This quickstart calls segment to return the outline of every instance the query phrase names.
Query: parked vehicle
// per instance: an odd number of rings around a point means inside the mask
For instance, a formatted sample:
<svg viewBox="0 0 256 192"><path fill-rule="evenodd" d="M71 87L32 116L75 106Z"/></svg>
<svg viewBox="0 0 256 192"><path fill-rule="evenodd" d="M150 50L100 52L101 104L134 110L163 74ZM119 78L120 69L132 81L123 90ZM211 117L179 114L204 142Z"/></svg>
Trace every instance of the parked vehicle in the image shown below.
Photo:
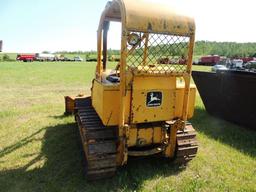
<svg viewBox="0 0 256 192"><path fill-rule="evenodd" d="M40 53L36 53L35 56L37 61L52 61L56 60L56 59L55 55L51 54Z"/></svg>
<svg viewBox="0 0 256 192"><path fill-rule="evenodd" d="M216 64L220 62L220 56L218 55L209 55L207 56L202 56L199 60L198 64L201 65L207 65L211 66Z"/></svg>
<svg viewBox="0 0 256 192"><path fill-rule="evenodd" d="M65 60L65 56L62 54L58 54L56 55L55 56L55 61L64 61Z"/></svg>
<svg viewBox="0 0 256 192"><path fill-rule="evenodd" d="M63 61L74 61L72 59L65 57Z"/></svg>
<svg viewBox="0 0 256 192"><path fill-rule="evenodd" d="M217 64L216 66L215 64L212 68L212 71L215 72L218 70L228 70L228 68L226 66Z"/></svg>
<svg viewBox="0 0 256 192"><path fill-rule="evenodd" d="M16 60L19 61L27 62L31 62L35 60L36 60L35 54L17 54Z"/></svg>
<svg viewBox="0 0 256 192"><path fill-rule="evenodd" d="M75 56L74 59L74 61L77 61L82 62L84 60L79 56Z"/></svg>
<svg viewBox="0 0 256 192"><path fill-rule="evenodd" d="M244 64L249 62L255 59L252 57L241 57L243 58L239 58L243 61Z"/></svg>
<svg viewBox="0 0 256 192"><path fill-rule="evenodd" d="M241 59L234 59L230 61L232 62L231 63L230 68L233 69L242 69L243 67L243 60Z"/></svg>
<svg viewBox="0 0 256 192"><path fill-rule="evenodd" d="M246 70L252 71L256 72L256 60L252 60L254 61L251 61L245 64L244 67Z"/></svg>
<svg viewBox="0 0 256 192"><path fill-rule="evenodd" d="M86 61L89 62L97 62L97 58L87 58Z"/></svg>

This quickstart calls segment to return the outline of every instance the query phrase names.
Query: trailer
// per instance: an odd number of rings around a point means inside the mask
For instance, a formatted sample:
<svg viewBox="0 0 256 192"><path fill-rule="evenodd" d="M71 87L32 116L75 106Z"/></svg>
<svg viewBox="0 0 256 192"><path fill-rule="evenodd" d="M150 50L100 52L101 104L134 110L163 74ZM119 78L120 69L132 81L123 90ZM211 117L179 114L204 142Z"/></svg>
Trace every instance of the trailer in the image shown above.
<svg viewBox="0 0 256 192"><path fill-rule="evenodd" d="M199 60L198 64L201 65L207 65L211 66L219 63L221 59L222 58L218 55L209 55L207 56L202 56Z"/></svg>
<svg viewBox="0 0 256 192"><path fill-rule="evenodd" d="M238 58L242 60L244 64L254 60L254 58L252 57L241 57L243 58Z"/></svg>

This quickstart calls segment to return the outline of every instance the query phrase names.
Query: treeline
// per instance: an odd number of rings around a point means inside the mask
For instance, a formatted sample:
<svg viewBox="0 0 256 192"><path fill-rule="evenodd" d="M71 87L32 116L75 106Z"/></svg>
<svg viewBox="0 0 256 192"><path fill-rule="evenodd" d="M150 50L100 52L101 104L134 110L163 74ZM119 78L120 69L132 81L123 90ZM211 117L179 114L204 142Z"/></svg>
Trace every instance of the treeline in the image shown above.
<svg viewBox="0 0 256 192"><path fill-rule="evenodd" d="M246 43L226 42L221 42L201 41L197 41L195 44L194 55L213 55L213 54L230 57L256 57L256 43Z"/></svg>
<svg viewBox="0 0 256 192"><path fill-rule="evenodd" d="M218 55L230 57L256 57L256 43L246 43L226 42L204 41L198 41L195 43L194 54L195 55L199 56L204 55ZM95 57L98 53L95 51L90 51L82 52L84 51L71 52L64 51L60 52L56 52L56 53L65 54L73 54L82 55L80 54L86 55L87 58ZM166 50L162 47L160 47L164 45L160 45L153 48L151 46L150 51L161 54L161 50L165 52L166 54ZM121 54L119 50L115 50L109 49L108 51L108 55L113 55L117 56ZM173 55L177 54L181 54L180 53L176 53L174 49L173 54ZM170 46L170 50L171 49L175 48L175 46ZM179 50L179 51L183 52L184 50L183 49ZM168 51L169 53L172 51Z"/></svg>

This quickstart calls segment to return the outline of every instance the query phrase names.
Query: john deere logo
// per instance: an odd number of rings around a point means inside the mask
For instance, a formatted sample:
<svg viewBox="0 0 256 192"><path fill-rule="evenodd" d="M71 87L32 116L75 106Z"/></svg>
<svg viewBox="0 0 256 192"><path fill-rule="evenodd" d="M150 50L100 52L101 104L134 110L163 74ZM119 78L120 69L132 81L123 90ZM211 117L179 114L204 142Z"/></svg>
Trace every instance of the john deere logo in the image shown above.
<svg viewBox="0 0 256 192"><path fill-rule="evenodd" d="M147 98L146 103L147 107L153 107L160 106L162 102L162 92L148 92L147 94Z"/></svg>

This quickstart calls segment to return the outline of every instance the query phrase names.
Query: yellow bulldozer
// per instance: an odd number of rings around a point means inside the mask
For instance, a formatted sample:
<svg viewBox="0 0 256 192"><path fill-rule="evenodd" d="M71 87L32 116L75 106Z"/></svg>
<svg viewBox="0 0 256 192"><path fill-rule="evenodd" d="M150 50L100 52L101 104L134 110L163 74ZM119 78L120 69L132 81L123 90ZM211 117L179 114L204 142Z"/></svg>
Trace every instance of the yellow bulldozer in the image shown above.
<svg viewBox="0 0 256 192"><path fill-rule="evenodd" d="M87 164L86 171L88 178L92 180L113 176L118 167L127 163L129 156L146 156L158 154L174 160L177 164L185 165L196 155L198 147L196 139L196 133L193 127L187 120L193 116L196 91L196 87L190 84L192 61L195 33L195 24L193 19L175 12L167 6L143 0L113 0L107 4L101 16L97 33L98 40L97 47L97 63L95 76L92 81L91 96L85 97L78 97L74 99L75 119L79 128ZM108 48L107 44L109 27L111 22L121 22L120 53L120 61L113 70L108 65ZM158 62L159 60L168 58L168 62Z"/></svg>

